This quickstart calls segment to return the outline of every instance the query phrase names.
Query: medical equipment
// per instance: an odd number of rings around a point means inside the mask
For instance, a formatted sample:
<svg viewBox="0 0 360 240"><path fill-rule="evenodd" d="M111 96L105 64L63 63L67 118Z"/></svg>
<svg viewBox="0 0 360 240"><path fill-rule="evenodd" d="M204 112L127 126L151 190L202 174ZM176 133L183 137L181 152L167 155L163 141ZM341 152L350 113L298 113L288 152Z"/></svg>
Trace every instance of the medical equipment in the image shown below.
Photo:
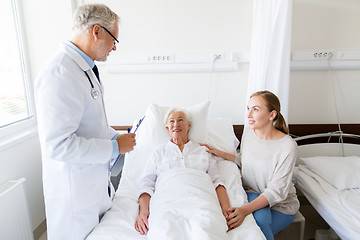
<svg viewBox="0 0 360 240"><path fill-rule="evenodd" d="M88 79L92 89L91 90L91 96L94 97L92 98L96 100L99 96L100 95L98 90L95 89L93 84L89 76L85 70L84 72L86 75Z"/></svg>

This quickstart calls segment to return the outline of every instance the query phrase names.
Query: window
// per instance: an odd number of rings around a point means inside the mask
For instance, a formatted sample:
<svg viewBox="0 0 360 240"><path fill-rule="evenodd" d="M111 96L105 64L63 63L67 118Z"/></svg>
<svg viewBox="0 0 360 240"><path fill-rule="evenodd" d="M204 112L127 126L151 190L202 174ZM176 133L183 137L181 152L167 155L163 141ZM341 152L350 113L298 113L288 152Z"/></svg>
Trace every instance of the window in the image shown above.
<svg viewBox="0 0 360 240"><path fill-rule="evenodd" d="M34 117L33 110L33 104L31 96L31 86L26 69L24 53L21 33L21 29L16 1L14 0L1 0L0 5L0 20L3 32L2 36L0 39L0 107L0 131L12 125L32 119Z"/></svg>

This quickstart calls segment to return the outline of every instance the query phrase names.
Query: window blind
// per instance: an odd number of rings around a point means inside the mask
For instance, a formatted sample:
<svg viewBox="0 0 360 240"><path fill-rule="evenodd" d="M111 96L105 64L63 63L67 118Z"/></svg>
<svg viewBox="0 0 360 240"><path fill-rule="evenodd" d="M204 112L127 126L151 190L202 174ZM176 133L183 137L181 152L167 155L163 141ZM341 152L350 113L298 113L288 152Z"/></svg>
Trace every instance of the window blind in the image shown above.
<svg viewBox="0 0 360 240"><path fill-rule="evenodd" d="M0 39L0 115L0 128L3 128L16 122L22 121L33 117L32 103L30 96L30 83L27 74L24 55L21 33L20 29L21 29L16 2L15 0L0 0L0 21L2 24L3 35Z"/></svg>

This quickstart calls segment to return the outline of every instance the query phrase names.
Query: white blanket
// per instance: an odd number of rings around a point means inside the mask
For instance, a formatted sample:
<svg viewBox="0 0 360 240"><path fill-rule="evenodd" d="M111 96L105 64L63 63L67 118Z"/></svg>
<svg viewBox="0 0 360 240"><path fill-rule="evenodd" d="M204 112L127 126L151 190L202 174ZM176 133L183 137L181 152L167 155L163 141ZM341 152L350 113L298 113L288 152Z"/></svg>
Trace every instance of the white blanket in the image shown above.
<svg viewBox="0 0 360 240"><path fill-rule="evenodd" d="M182 168L176 168L168 171L161 175L157 180L154 194L151 199L150 206L149 226L148 239L187 240L195 239L210 240L220 239L225 240L229 238L226 233L227 227L226 221L221 210L214 186L208 174L198 170Z"/></svg>
<svg viewBox="0 0 360 240"><path fill-rule="evenodd" d="M105 214L100 223L87 238L89 240L121 240L125 239L134 240L142 240L147 239L147 235L142 235L135 230L135 223L138 213L138 194L131 184L123 184L117 191L114 199L112 208ZM232 206L242 206L246 201L246 194L241 185L241 179L240 174L234 163L226 161L222 161L218 164L220 172L224 178L225 183L229 198ZM240 226L228 232L227 233L228 239L257 240L266 239L250 213L244 220ZM202 220L196 223L193 221L191 226L187 226L189 230L193 226L200 225L202 224ZM180 205L175 207L180 211L186 211L181 208L188 207L183 203L180 209ZM168 228L175 228L179 222L175 220L172 227L169 224ZM211 190L212 194L208 193L207 196L215 196L214 188L213 185ZM201 206L205 203L195 201L193 203ZM217 203L216 206L212 211L220 211ZM217 213L215 219L222 216ZM189 184L195 184L198 182L194 181ZM219 224L220 228L224 228L222 224ZM188 196L180 196L186 199ZM199 199L197 195L193 197ZM185 228L180 231L185 232ZM202 218L207 218L207 214L206 216ZM216 202L212 200L214 204ZM155 235L157 233L151 233Z"/></svg>
<svg viewBox="0 0 360 240"><path fill-rule="evenodd" d="M359 239L360 233L359 227L360 225L360 189L353 189L339 190L327 182L322 178L313 172L305 166L300 165L299 170L296 174L296 186L303 192L306 197L323 218L340 237L345 240L355 239Z"/></svg>

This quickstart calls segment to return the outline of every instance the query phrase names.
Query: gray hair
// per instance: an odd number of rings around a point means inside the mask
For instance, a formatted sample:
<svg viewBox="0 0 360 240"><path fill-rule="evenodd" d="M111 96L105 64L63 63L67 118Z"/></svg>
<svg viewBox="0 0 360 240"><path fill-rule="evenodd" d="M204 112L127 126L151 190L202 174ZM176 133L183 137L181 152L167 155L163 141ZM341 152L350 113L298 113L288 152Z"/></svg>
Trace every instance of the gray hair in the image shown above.
<svg viewBox="0 0 360 240"><path fill-rule="evenodd" d="M86 31L90 29L93 25L98 24L112 31L114 26L115 21L119 23L119 16L115 13L108 7L102 4L86 4L77 8L74 14L73 19L73 31Z"/></svg>
<svg viewBox="0 0 360 240"><path fill-rule="evenodd" d="M170 115L175 112L180 112L184 113L187 120L191 125L191 115L184 109L176 108L172 108L174 109L169 110L165 116L164 121L165 128L166 127L168 127L168 122L167 122Z"/></svg>

